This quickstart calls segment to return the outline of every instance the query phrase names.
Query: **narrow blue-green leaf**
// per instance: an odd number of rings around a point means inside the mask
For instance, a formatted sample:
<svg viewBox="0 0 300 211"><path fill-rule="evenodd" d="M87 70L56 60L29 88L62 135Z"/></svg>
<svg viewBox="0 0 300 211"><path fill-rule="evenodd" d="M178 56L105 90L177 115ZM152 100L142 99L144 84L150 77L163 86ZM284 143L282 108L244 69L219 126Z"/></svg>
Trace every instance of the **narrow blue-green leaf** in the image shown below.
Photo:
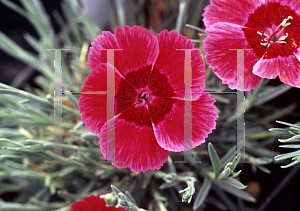
<svg viewBox="0 0 300 211"><path fill-rule="evenodd" d="M284 133L289 134L289 129L275 128L270 128L269 131L281 133Z"/></svg>
<svg viewBox="0 0 300 211"><path fill-rule="evenodd" d="M60 173L59 176L59 177L63 177L67 175L76 170L76 168L72 166L68 166L68 167L63 168Z"/></svg>
<svg viewBox="0 0 300 211"><path fill-rule="evenodd" d="M285 122L280 121L276 121L276 122L287 126L294 127L298 129L300 129L300 125L292 124Z"/></svg>
<svg viewBox="0 0 300 211"><path fill-rule="evenodd" d="M296 127L294 127L290 127L291 130L296 130L293 132L298 132L299 135L300 133L300 128L297 127L298 126L300 125L296 125Z"/></svg>
<svg viewBox="0 0 300 211"><path fill-rule="evenodd" d="M247 158L250 162L254 162L254 164L259 165L265 165L270 163L274 160L273 159L264 157L259 158L255 158L250 156L247 156Z"/></svg>
<svg viewBox="0 0 300 211"><path fill-rule="evenodd" d="M204 181L195 199L195 201L193 205L193 209L195 210L199 208L202 204L206 198L210 189L212 184L210 180L206 178L204 178Z"/></svg>
<svg viewBox="0 0 300 211"><path fill-rule="evenodd" d="M268 174L272 172L271 171L265 167L260 165L255 166L257 167L262 171Z"/></svg>
<svg viewBox="0 0 300 211"><path fill-rule="evenodd" d="M79 30L77 18L75 18L75 14L73 13L74 11L72 7L74 7L74 6L73 2L69 1L64 1L61 6L62 6L63 11L68 23L70 26L74 36L78 44L82 45L82 38Z"/></svg>
<svg viewBox="0 0 300 211"><path fill-rule="evenodd" d="M21 184L5 184L5 183L1 185L0 194L7 192L15 192L19 191L22 187Z"/></svg>
<svg viewBox="0 0 300 211"><path fill-rule="evenodd" d="M143 177L144 175L142 182L142 189L145 190L148 186L152 180L153 175L153 171L151 170L147 171L146 173L144 173Z"/></svg>
<svg viewBox="0 0 300 211"><path fill-rule="evenodd" d="M232 162L229 162L229 164L228 162L224 168L225 169L229 168L231 170L233 165Z"/></svg>
<svg viewBox="0 0 300 211"><path fill-rule="evenodd" d="M120 190L113 185L111 185L111 187L115 194L118 196L119 193L122 193Z"/></svg>
<svg viewBox="0 0 300 211"><path fill-rule="evenodd" d="M89 132L86 132L82 134L81 133L81 137L85 139L96 139L99 137L93 133Z"/></svg>
<svg viewBox="0 0 300 211"><path fill-rule="evenodd" d="M300 148L300 144L296 144L298 145L281 145L278 147L285 148Z"/></svg>
<svg viewBox="0 0 300 211"><path fill-rule="evenodd" d="M74 127L73 126L72 130L77 130L85 124L81 121L78 121ZM87 129L86 132L88 132ZM70 129L70 131L71 131L71 130Z"/></svg>
<svg viewBox="0 0 300 211"><path fill-rule="evenodd" d="M228 178L225 180L220 181L220 183L225 184L231 185L232 186L238 189L245 189L247 186L244 185L240 182L233 178Z"/></svg>
<svg viewBox="0 0 300 211"><path fill-rule="evenodd" d="M57 194L64 199L71 199L72 201L81 200L83 198L87 196L90 196L90 194L79 194L67 193L64 191L59 190L58 189Z"/></svg>
<svg viewBox="0 0 300 211"><path fill-rule="evenodd" d="M292 112L292 111L298 107L299 106L295 103L292 104L283 108L279 108L279 109L273 111L272 114L269 115L263 118L260 118L259 123L256 124L259 124L264 125L273 122L275 120L285 116Z"/></svg>
<svg viewBox="0 0 300 211"><path fill-rule="evenodd" d="M243 141L239 141L237 144L237 147L236 145L231 148L221 159L221 167L223 167L229 162L233 160L236 155L237 150L239 152L243 146L244 141L243 143Z"/></svg>
<svg viewBox="0 0 300 211"><path fill-rule="evenodd" d="M231 177L234 177L232 178L239 176L239 174L240 174L242 170L239 171L235 173L233 173Z"/></svg>
<svg viewBox="0 0 300 211"><path fill-rule="evenodd" d="M53 16L56 21L59 25L62 30L64 28L66 24L64 20L60 14L57 10L54 10L52 13Z"/></svg>
<svg viewBox="0 0 300 211"><path fill-rule="evenodd" d="M44 205L31 205L19 203L5 202L0 202L0 210L3 211L47 211L57 209L67 205L66 204L65 202L51 203Z"/></svg>
<svg viewBox="0 0 300 211"><path fill-rule="evenodd" d="M289 153L278 155L273 158L277 161L282 160L293 157L298 156L300 155L300 150L297 150L297 151Z"/></svg>
<svg viewBox="0 0 300 211"><path fill-rule="evenodd" d="M56 193L56 187L52 182L49 186L50 194L53 195Z"/></svg>
<svg viewBox="0 0 300 211"><path fill-rule="evenodd" d="M36 102L40 104L42 104L48 106L52 106L47 100L32 94L21 90L15 89L0 89L0 94L6 94L13 95Z"/></svg>
<svg viewBox="0 0 300 211"><path fill-rule="evenodd" d="M24 156L22 155L0 155L0 158L15 158L24 159Z"/></svg>
<svg viewBox="0 0 300 211"><path fill-rule="evenodd" d="M242 190L240 190L236 188L229 184L218 182L217 183L218 187L219 187L224 190L231 194L236 196L237 197L247 201L255 203L256 201L256 199L252 196L246 192Z"/></svg>
<svg viewBox="0 0 300 211"><path fill-rule="evenodd" d="M4 179L10 177L11 176L10 172L6 171L0 171L0 179Z"/></svg>
<svg viewBox="0 0 300 211"><path fill-rule="evenodd" d="M258 95L257 99L254 103L255 106L261 105L266 102L271 100L276 97L284 93L290 89L292 88L292 87L285 84L281 84L281 85L267 89L259 94Z"/></svg>
<svg viewBox="0 0 300 211"><path fill-rule="evenodd" d="M48 174L45 176L45 180L44 185L47 187L49 187L51 182L51 176L52 175Z"/></svg>
<svg viewBox="0 0 300 211"><path fill-rule="evenodd" d="M16 4L9 0L3 0L0 2L6 5L6 6L13 10L21 15L25 18L27 18L27 15L25 11L20 7Z"/></svg>
<svg viewBox="0 0 300 211"><path fill-rule="evenodd" d="M230 167L232 171L235 169L239 161L240 161L241 153L240 153L233 159L232 164L232 166Z"/></svg>
<svg viewBox="0 0 300 211"><path fill-rule="evenodd" d="M160 188L158 189L163 190L164 189L173 187L178 185L179 183L175 181L175 182L168 183L164 183L158 187Z"/></svg>
<svg viewBox="0 0 300 211"><path fill-rule="evenodd" d="M212 144L210 143L209 142L208 147L209 155L212 163L215 175L216 178L219 174L221 170L221 165L220 160Z"/></svg>
<svg viewBox="0 0 300 211"><path fill-rule="evenodd" d="M230 168L227 168L221 172L218 176L217 179L220 180L228 178L229 174L230 176L231 170Z"/></svg>
<svg viewBox="0 0 300 211"><path fill-rule="evenodd" d="M9 150L25 153L27 152L30 153L42 152L46 150L48 150L43 146L39 145L35 145L33 146L17 147L6 147L7 150Z"/></svg>
<svg viewBox="0 0 300 211"><path fill-rule="evenodd" d="M291 163L285 166L279 166L282 168L287 168L295 165L299 163L300 161L300 160L296 160Z"/></svg>
<svg viewBox="0 0 300 211"><path fill-rule="evenodd" d="M185 24L185 26L199 31L205 33L205 30L190 24Z"/></svg>
<svg viewBox="0 0 300 211"><path fill-rule="evenodd" d="M47 65L47 64L37 59L36 56L29 52L25 50L18 45L9 38L4 33L0 32L0 48L8 54L20 60L30 66L38 70L42 73L49 78L53 78L53 72Z"/></svg>
<svg viewBox="0 0 300 211"><path fill-rule="evenodd" d="M249 146L248 151L258 156L258 157L264 157L265 160L267 156L268 157L272 157L277 155L275 154L278 154L278 152L272 151L265 148L261 148L263 147L261 145L260 148L256 146ZM270 162L270 161L271 160L267 161ZM261 158L257 158L259 159Z"/></svg>
<svg viewBox="0 0 300 211"><path fill-rule="evenodd" d="M84 30L88 36L87 38L91 40L88 41L91 41L100 34L101 30L90 18L90 16L86 14L81 14L80 19L81 20L83 24L83 28L87 30Z"/></svg>
<svg viewBox="0 0 300 211"><path fill-rule="evenodd" d="M0 142L8 142L14 145L17 145L23 147L26 146L21 143L17 141L12 140L5 138L0 138Z"/></svg>
<svg viewBox="0 0 300 211"><path fill-rule="evenodd" d="M236 206L236 203L235 203L228 197L227 193L226 193L217 186L218 185L213 184L212 188L216 194L217 194L221 201L223 201L228 208L228 209L224 209L222 210L227 210L229 209L230 211L239 211Z"/></svg>
<svg viewBox="0 0 300 211"><path fill-rule="evenodd" d="M11 177L23 177L23 179L28 177L34 179L44 179L45 177L45 173L36 171L32 171L28 170L27 171L21 170L16 170L18 171L13 171L9 174L11 174Z"/></svg>
<svg viewBox="0 0 300 211"><path fill-rule="evenodd" d="M289 131L289 134L293 134L291 135L295 136L299 134L294 131L295 129L292 130L291 128L293 127L291 127Z"/></svg>
<svg viewBox="0 0 300 211"><path fill-rule="evenodd" d="M35 37L27 33L24 35L24 39L39 53L42 54L44 50L45 53L45 47L42 45L41 44Z"/></svg>
<svg viewBox="0 0 300 211"><path fill-rule="evenodd" d="M278 139L278 141L283 142L300 142L300 135L296 135L288 139Z"/></svg>

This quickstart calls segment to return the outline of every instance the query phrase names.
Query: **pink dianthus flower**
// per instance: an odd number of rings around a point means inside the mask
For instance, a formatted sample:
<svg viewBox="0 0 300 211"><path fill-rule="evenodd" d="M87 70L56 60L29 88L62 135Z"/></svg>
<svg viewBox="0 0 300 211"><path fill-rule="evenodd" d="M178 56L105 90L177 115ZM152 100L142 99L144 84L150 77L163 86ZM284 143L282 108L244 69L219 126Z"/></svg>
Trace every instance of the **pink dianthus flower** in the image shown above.
<svg viewBox="0 0 300 211"><path fill-rule="evenodd" d="M114 35L110 32L103 32L92 43L88 57L88 66L92 69L83 86L82 91L107 91L107 51L98 49L124 49L114 51L115 85L115 111L114 115L115 139L115 161L124 161L111 163L118 168L130 167L132 171L143 171L159 169L168 158L169 151L184 151L184 122L185 92L184 75L185 61L184 50L176 49L193 49L193 42L174 31L165 30L155 35L148 30L138 26L124 26L123 28L117 27ZM193 50L191 54L192 58L192 137L192 148L200 145L216 126L215 120L218 116L213 105L215 100L207 94L203 94L206 76L204 65L199 50ZM107 149L107 137L106 102L107 96L103 94L80 94L79 107L82 120L90 131L99 135L100 148L103 155L107 160L107 153L113 153Z"/></svg>
<svg viewBox="0 0 300 211"><path fill-rule="evenodd" d="M284 83L291 86L300 88L300 0L210 0L211 4L205 8L205 12L203 15L206 28L207 37L203 43L203 50L206 54L206 61L210 66L215 74L221 79L224 84L228 84L229 88L233 89L237 89L237 52L229 49L253 49L245 51L244 62L245 75L244 80L246 91L253 89L259 84L261 78L273 79L277 77Z"/></svg>

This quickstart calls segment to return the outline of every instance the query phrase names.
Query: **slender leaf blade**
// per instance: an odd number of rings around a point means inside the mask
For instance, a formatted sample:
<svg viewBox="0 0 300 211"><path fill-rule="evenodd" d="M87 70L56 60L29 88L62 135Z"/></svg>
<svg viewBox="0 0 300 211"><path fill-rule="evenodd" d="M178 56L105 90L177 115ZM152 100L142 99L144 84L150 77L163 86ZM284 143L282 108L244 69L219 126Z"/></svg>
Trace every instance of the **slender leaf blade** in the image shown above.
<svg viewBox="0 0 300 211"><path fill-rule="evenodd" d="M242 190L240 190L236 188L231 185L224 183L219 182L217 183L218 187L219 187L224 190L233 195L244 200L255 203L256 201L256 200L253 196Z"/></svg>
<svg viewBox="0 0 300 211"><path fill-rule="evenodd" d="M199 208L202 204L206 198L210 189L212 184L210 180L206 178L204 178L204 181L196 197L195 201L193 205L193 209L195 210Z"/></svg>
<svg viewBox="0 0 300 211"><path fill-rule="evenodd" d="M221 170L221 165L220 160L212 144L210 143L209 142L208 148L209 154L213 167L215 174L216 178L218 176Z"/></svg>

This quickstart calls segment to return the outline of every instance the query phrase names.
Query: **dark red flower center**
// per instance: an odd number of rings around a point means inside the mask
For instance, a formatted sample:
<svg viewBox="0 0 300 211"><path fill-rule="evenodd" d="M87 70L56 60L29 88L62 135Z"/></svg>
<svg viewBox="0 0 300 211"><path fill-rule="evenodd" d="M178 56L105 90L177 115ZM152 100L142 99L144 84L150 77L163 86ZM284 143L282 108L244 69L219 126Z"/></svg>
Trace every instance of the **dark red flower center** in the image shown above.
<svg viewBox="0 0 300 211"><path fill-rule="evenodd" d="M119 84L118 89L116 96L116 110L117 114L123 112L119 117L129 122L134 122L138 125L143 126L145 125L151 127L152 123L156 125L162 121L165 117L172 109L174 101L173 96L174 98L174 90L168 81L167 77L161 73L155 68L151 71L151 66L146 66L139 70L128 72L121 80Z"/></svg>
<svg viewBox="0 0 300 211"><path fill-rule="evenodd" d="M138 98L139 102L144 103L149 101L150 95L148 91L141 91L139 95L138 94Z"/></svg>
<svg viewBox="0 0 300 211"><path fill-rule="evenodd" d="M248 20L243 29L245 37L248 43L248 48L253 50L257 57L260 58L264 55L267 59L273 58L277 58L278 56L285 57L292 55L297 49L300 44L300 17L288 6L283 6L279 3L270 3L264 4L257 8L248 18Z"/></svg>

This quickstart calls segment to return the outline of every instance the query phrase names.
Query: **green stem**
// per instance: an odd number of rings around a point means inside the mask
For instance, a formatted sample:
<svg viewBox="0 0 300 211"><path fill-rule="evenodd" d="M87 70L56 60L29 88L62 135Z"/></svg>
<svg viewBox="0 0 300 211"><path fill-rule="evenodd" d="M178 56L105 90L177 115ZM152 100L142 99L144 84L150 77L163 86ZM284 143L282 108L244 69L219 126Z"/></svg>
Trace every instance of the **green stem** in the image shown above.
<svg viewBox="0 0 300 211"><path fill-rule="evenodd" d="M188 7L189 0L180 0L179 5L179 12L176 24L175 29L179 34L181 34L183 30L183 27L187 17Z"/></svg>

